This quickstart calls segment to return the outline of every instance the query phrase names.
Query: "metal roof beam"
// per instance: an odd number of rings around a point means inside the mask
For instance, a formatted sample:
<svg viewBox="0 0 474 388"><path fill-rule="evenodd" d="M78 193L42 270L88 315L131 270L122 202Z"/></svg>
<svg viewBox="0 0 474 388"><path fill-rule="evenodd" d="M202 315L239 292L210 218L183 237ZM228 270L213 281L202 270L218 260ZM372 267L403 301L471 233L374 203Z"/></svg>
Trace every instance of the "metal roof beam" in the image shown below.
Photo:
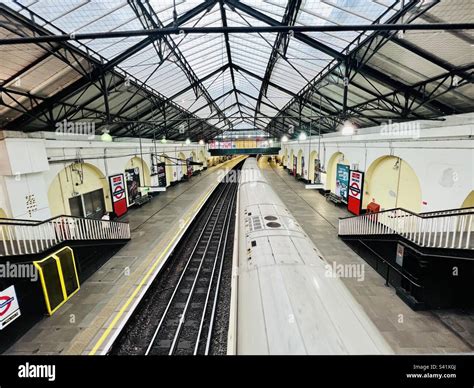
<svg viewBox="0 0 474 388"><path fill-rule="evenodd" d="M268 88L268 83L270 80L275 66L280 56L285 56L289 43L290 37L288 33L279 32L274 43L265 72L259 93L255 110L255 116L259 112L263 95L266 95ZM301 5L302 0L289 0L282 19L282 25L292 26L295 24L297 15Z"/></svg>
<svg viewBox="0 0 474 388"><path fill-rule="evenodd" d="M217 111L219 115L222 115L219 106L212 102L212 98L209 93L195 73L179 49L178 45L174 41L167 36L162 36L161 39L168 47L172 52L177 61L178 66L179 66L188 79L191 85L195 84L195 88L196 99L201 94L205 97L211 107ZM146 3L146 7L141 1L133 0L128 0L128 2L135 13L145 28L149 29L153 28L156 29L165 27L160 20L153 8L147 0ZM215 0L213 5L206 8L207 13L216 4ZM230 128L232 123L227 122Z"/></svg>

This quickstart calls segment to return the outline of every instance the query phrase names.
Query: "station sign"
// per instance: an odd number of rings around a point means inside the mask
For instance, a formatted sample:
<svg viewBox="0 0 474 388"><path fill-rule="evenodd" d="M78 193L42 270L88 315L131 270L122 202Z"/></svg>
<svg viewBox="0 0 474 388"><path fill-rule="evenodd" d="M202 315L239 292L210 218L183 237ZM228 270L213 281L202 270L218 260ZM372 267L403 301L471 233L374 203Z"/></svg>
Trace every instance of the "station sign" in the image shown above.
<svg viewBox="0 0 474 388"><path fill-rule="evenodd" d="M356 215L360 215L362 207L362 193L363 187L364 173L356 170L351 170L349 176L348 199L348 210L352 213Z"/></svg>
<svg viewBox="0 0 474 388"><path fill-rule="evenodd" d="M126 192L125 180L123 174L115 174L117 175L110 176L109 179L113 209L116 216L119 217L126 213L128 209L127 205Z"/></svg>
<svg viewBox="0 0 474 388"><path fill-rule="evenodd" d="M14 286L13 285L0 292L0 330L2 330L16 319L22 315L20 310L18 301Z"/></svg>

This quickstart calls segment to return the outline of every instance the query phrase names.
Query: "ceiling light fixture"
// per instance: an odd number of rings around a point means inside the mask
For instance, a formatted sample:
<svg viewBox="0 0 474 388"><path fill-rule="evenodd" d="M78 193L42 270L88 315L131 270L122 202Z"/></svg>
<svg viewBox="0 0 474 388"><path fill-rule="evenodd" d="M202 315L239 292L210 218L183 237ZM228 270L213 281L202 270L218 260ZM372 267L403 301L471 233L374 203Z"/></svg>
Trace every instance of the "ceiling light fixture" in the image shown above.
<svg viewBox="0 0 474 388"><path fill-rule="evenodd" d="M353 124L348 120L344 122L344 125L342 129L342 135L349 136L353 135L355 131L355 128Z"/></svg>
<svg viewBox="0 0 474 388"><path fill-rule="evenodd" d="M113 140L112 136L110 134L108 129L104 129L102 132L101 139L101 141L106 142L112 142Z"/></svg>

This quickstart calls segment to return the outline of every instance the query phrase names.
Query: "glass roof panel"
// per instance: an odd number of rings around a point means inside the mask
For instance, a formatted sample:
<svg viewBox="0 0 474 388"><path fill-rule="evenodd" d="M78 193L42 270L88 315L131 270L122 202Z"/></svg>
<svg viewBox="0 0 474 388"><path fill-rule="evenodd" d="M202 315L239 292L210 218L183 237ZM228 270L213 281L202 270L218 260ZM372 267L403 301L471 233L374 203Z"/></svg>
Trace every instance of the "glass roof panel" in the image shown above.
<svg viewBox="0 0 474 388"><path fill-rule="evenodd" d="M288 2L285 0L242 0L243 3L250 6L271 17L280 21L283 17Z"/></svg>
<svg viewBox="0 0 474 388"><path fill-rule="evenodd" d="M215 119L216 106L226 110L226 114L236 113L245 115L245 122L252 122L256 107L276 39L279 34L271 33L228 34L230 51L228 53L225 34L201 34L171 35L165 39L171 43L172 50L163 39L161 46L165 60L161 60L156 50L160 43L159 39L113 68L122 74L122 68L162 96L173 97L174 103L202 117L213 117L213 122L221 128L227 125L220 119ZM365 66L391 78L408 88L431 77L446 73L457 66L466 66L472 63L472 43L474 36L470 31L406 31L401 43L393 41L379 47ZM29 10L38 15L34 19L37 23L53 33L125 31L142 29L148 23L141 14L137 16L128 0L20 0L17 4L9 0L5 3L29 18ZM295 107L293 98L304 91L308 83L320 75L335 59L301 40L298 34L288 40L288 46L280 46L281 53L273 67L267 92L261 99L259 115L275 116L288 103ZM365 24L385 22L403 5L403 1L389 0L302 0L293 22L297 25L334 25ZM394 83L375 73L362 71L351 79L348 96L349 106L358 105L382 95L393 93ZM86 46L91 56L105 63L144 39L144 37L121 38L72 41L66 47L72 45L85 52ZM472 0L438 2L416 19L417 23L468 22L472 8ZM48 95L77 79L80 75L73 69L60 80L53 76L67 71L66 60L52 56L40 64L51 68L35 69L44 76L48 75L48 80L31 86L31 90L40 90ZM194 8L203 4L203 0L149 0L154 20L165 26L173 25L174 3L178 18ZM318 42L340 52L357 46L352 41L361 35L356 31L340 32L309 32L304 34ZM240 0L247 6L278 24L283 22L290 3L284 0ZM342 76L332 75L316 86L332 101L322 98L322 106L332 111L340 108L343 94ZM223 25L220 2L216 2L212 7L195 14L183 25L187 27L219 27ZM239 9L223 4L229 27L266 26L266 22ZM473 96L472 84L438 96L440 102L461 109L470 109L463 99ZM13 45L16 54L10 72L14 73L13 67L26 67L36 57L46 52L37 45L29 45L25 52ZM110 107L119 111L125 96L110 95ZM199 81L216 70L229 64L229 58L234 65L202 82L204 93ZM139 110L151 103L137 97L133 101ZM88 105L99 110L105 109L102 101L97 100ZM433 114L433 107L420 107L419 112ZM84 56L82 63L86 69L94 65ZM216 100L212 108L208 107L207 95ZM316 105L319 101L317 93L313 93L312 99ZM179 107L172 106L172 113L179 113ZM268 118L258 117L259 122L268 122ZM468 73L473 68L464 68L459 71ZM332 83L322 86L330 77ZM233 91L235 81L235 90L240 92L237 97ZM366 32L363 36L369 36L374 33ZM428 84L427 91L435 86ZM443 84L438 90L445 91Z"/></svg>

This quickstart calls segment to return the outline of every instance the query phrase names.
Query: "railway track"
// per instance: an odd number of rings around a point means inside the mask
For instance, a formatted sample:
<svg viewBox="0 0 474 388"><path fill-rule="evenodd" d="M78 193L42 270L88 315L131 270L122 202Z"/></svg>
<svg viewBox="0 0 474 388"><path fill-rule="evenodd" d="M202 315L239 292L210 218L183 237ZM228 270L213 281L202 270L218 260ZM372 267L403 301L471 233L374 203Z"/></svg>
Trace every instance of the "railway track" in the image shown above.
<svg viewBox="0 0 474 388"><path fill-rule="evenodd" d="M111 350L111 354L180 355L204 355L216 352L216 341L213 342L213 334L217 325L221 331L222 322L216 322L222 314L219 304L220 291L226 262L232 249L233 236L229 235L233 228L235 203L238 186L237 182L223 180L216 189L205 206L197 216L188 235L183 238L164 273L159 275L130 320L125 326ZM230 283L223 286L230 287Z"/></svg>

